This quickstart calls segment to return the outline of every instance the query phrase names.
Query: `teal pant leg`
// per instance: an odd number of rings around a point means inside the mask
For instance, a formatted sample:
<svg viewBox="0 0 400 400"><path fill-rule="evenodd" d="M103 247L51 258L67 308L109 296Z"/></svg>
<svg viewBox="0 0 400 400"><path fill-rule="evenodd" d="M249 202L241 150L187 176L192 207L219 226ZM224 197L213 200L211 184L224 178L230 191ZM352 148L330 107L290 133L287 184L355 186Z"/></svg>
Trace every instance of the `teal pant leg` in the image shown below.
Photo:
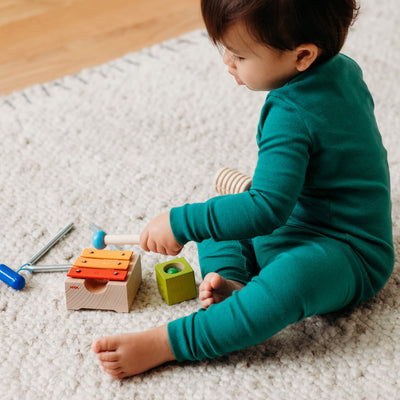
<svg viewBox="0 0 400 400"><path fill-rule="evenodd" d="M209 239L198 244L198 250L200 267L203 279L209 272L216 272L225 278L235 280L245 284L250 281L253 276L259 272L255 255L252 240L247 240L239 241L235 240L231 241L216 241Z"/></svg>
<svg viewBox="0 0 400 400"><path fill-rule="evenodd" d="M179 361L211 358L263 342L287 326L312 315L330 312L357 304L363 298L365 278L358 258L347 244L332 239L318 237L311 240L294 237L282 242L276 238L266 244L259 242L255 243L258 262L268 258L269 263L240 291L234 292L232 296L224 301L172 322L168 326L170 342L174 353Z"/></svg>
<svg viewBox="0 0 400 400"><path fill-rule="evenodd" d="M277 230L271 235L263 237L257 237L253 241L257 262L263 270L272 268L276 270L273 278L269 278L284 285L285 279L289 279L293 286L291 290L295 293L304 292L303 297L308 300L309 305L305 312L305 316L324 313L343 308L350 308L373 297L376 291L367 271L368 267L349 244L335 239L302 229L286 226ZM311 303L316 303L320 309L314 307ZM266 276L270 271L265 271ZM327 306L323 307L326 300Z"/></svg>

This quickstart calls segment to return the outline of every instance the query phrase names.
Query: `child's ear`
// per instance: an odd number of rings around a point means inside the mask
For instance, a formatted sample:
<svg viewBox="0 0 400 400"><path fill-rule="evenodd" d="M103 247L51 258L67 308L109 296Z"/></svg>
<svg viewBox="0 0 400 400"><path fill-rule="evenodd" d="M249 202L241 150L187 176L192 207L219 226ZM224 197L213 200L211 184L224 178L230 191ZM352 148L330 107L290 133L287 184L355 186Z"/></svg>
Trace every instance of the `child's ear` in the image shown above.
<svg viewBox="0 0 400 400"><path fill-rule="evenodd" d="M313 63L317 58L320 53L320 49L316 45L312 44L303 44L298 46L295 50L297 56L296 61L296 69L300 72L307 70Z"/></svg>

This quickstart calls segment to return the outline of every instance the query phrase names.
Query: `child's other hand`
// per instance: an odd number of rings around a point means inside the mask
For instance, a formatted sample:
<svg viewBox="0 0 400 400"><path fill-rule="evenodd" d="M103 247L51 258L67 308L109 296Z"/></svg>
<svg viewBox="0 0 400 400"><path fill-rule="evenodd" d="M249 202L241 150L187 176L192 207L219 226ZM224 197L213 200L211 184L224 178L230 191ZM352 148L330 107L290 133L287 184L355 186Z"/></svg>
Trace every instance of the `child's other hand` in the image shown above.
<svg viewBox="0 0 400 400"><path fill-rule="evenodd" d="M142 232L140 236L140 246L146 251L150 251L166 255L177 255L181 251L183 247L175 238L172 231L170 223L169 212L166 212L153 219Z"/></svg>

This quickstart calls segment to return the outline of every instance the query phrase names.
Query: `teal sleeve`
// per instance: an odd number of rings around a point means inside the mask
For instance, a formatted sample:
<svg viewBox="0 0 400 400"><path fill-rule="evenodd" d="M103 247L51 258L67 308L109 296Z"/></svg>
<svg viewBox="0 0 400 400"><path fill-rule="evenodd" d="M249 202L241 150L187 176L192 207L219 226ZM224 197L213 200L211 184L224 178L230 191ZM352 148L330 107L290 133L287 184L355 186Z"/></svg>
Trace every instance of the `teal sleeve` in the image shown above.
<svg viewBox="0 0 400 400"><path fill-rule="evenodd" d="M204 203L188 204L181 207L173 208L170 215L171 226L176 239L182 244L192 241L200 242L205 239L212 238L216 240L250 239L257 236L270 234L274 229L285 224L293 209L305 180L305 176L310 154L311 140L306 127L304 123L293 106L274 96L269 96L264 106L258 132L257 140L259 148L258 161L250 190L244 193L215 197Z"/></svg>

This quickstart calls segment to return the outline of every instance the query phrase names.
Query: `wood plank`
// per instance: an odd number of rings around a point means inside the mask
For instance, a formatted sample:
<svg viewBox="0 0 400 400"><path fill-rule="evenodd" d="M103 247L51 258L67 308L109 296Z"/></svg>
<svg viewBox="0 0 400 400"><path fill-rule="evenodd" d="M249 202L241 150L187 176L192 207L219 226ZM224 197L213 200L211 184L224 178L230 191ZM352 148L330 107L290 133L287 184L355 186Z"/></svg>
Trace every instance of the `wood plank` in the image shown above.
<svg viewBox="0 0 400 400"><path fill-rule="evenodd" d="M30 0L0 0L0 25L3 25L29 17L40 14L50 9L70 4L73 2L81 1L83 0L54 0L50 1L46 0L38 0L34 1Z"/></svg>
<svg viewBox="0 0 400 400"><path fill-rule="evenodd" d="M9 15L9 20L0 26L0 94L6 94L33 84L45 82L69 74L74 74L85 68L103 63L132 51L136 51L203 26L201 19L198 0L73 0L69 1L59 1L57 6L45 4L39 9L31 10L31 14L18 20ZM11 0L5 2L11 4Z"/></svg>

